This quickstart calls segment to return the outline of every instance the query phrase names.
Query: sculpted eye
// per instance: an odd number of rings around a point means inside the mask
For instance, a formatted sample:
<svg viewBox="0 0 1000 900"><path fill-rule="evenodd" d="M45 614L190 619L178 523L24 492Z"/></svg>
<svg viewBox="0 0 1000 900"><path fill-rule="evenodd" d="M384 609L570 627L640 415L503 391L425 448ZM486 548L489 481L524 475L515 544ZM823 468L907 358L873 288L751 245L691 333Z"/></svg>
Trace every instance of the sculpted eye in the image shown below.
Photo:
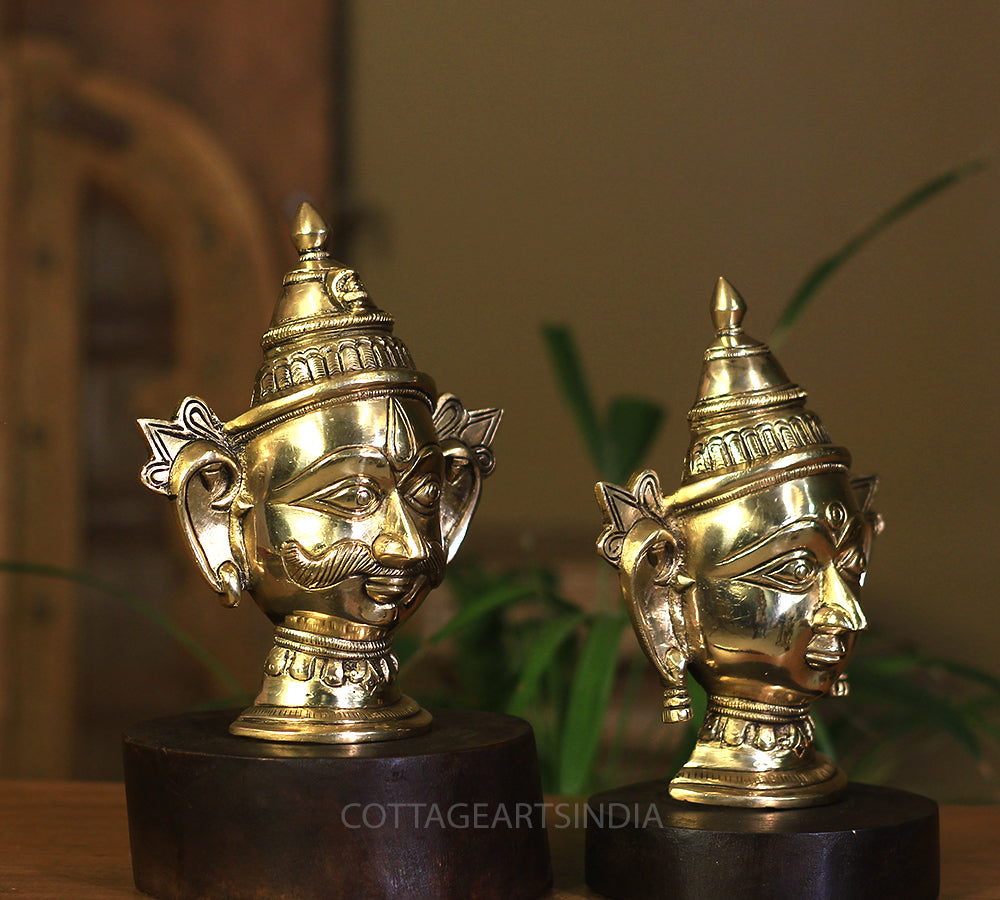
<svg viewBox="0 0 1000 900"><path fill-rule="evenodd" d="M739 580L791 593L806 593L813 585L819 570L819 566L814 556L808 550L800 549L769 561L739 576Z"/></svg>
<svg viewBox="0 0 1000 900"><path fill-rule="evenodd" d="M304 498L297 504L322 511L332 510L342 514L353 515L365 515L371 513L380 503L381 495L376 485L366 478L353 477L336 482Z"/></svg>
<svg viewBox="0 0 1000 900"><path fill-rule="evenodd" d="M856 547L852 547L839 556L836 562L836 569L861 584L863 583L867 567L867 561L862 551Z"/></svg>
<svg viewBox="0 0 1000 900"><path fill-rule="evenodd" d="M436 475L427 474L406 491L406 499L419 511L425 514L432 514L437 510L441 494L441 484Z"/></svg>

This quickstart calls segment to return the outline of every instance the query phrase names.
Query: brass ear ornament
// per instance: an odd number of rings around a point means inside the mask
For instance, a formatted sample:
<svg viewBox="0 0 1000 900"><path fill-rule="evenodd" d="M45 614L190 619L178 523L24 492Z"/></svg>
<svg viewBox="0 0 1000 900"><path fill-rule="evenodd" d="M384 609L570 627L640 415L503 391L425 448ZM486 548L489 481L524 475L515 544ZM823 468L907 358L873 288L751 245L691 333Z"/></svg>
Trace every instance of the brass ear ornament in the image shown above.
<svg viewBox="0 0 1000 900"><path fill-rule="evenodd" d="M393 318L374 305L355 271L332 259L326 249L327 226L307 202L297 212L292 238L299 255L298 265L285 275L273 318L261 341L264 359L256 378L249 410L223 423L202 399L185 398L172 420L142 419L138 422L153 452L140 477L146 486L171 498L196 563L225 606L235 606L246 590L275 625L274 645L265 661L262 691L229 729L235 734L271 740L346 743L400 738L427 730L431 716L398 688L392 634L442 580L445 567L462 542L494 460L491 446L502 414L500 409L467 410L453 394L438 395L433 379L416 369L407 347L393 333Z"/></svg>
<svg viewBox="0 0 1000 900"><path fill-rule="evenodd" d="M672 797L701 804L778 808L805 807L834 801L847 786L846 774L815 749L810 707L822 694L847 694L846 667L857 637L868 625L859 600L874 536L882 530L881 518L871 509L877 478L851 479L849 451L832 443L818 416L805 407L806 392L790 381L766 344L749 337L741 328L746 305L729 283L720 279L710 307L717 340L708 348L696 401L688 415L691 437L679 490L664 496L655 471L639 473L625 486L597 484L597 498L605 522L597 551L619 571L621 591L640 645L659 673L664 689L664 722L684 721L692 715L685 682L688 671L708 693L708 710L691 757L670 782Z"/></svg>

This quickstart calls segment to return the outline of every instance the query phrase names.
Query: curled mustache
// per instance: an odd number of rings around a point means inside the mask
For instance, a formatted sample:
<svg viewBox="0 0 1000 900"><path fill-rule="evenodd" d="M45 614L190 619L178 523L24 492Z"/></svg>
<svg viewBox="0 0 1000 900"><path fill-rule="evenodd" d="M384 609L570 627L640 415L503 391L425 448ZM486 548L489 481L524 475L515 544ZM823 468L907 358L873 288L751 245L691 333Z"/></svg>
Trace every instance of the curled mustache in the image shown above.
<svg viewBox="0 0 1000 900"><path fill-rule="evenodd" d="M350 577L363 575L381 577L415 577L421 574L425 575L432 586L436 586L444 578L445 558L443 546L438 542L425 542L426 557L405 568L396 568L383 565L376 560L368 543L346 538L326 550L314 556L297 541L289 540L282 544L279 551L285 571L291 581L299 587L308 590L322 590Z"/></svg>

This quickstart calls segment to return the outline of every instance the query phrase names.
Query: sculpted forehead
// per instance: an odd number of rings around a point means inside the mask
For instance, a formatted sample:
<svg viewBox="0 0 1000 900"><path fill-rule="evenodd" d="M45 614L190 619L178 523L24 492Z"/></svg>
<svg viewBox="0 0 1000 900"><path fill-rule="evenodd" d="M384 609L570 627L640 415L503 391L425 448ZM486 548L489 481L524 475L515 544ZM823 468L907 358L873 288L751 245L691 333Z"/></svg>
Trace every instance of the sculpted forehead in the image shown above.
<svg viewBox="0 0 1000 900"><path fill-rule="evenodd" d="M374 447L384 452L391 462L406 462L421 446L436 443L437 438L430 412L426 404L415 398L388 398L361 400L323 408L278 424L252 439L245 448L245 462L248 475L252 480L285 481L318 460L343 447L362 446Z"/></svg>
<svg viewBox="0 0 1000 900"><path fill-rule="evenodd" d="M758 493L683 518L688 557L692 568L712 566L739 554L764 538L795 522L812 519L828 525L835 533L860 513L846 474L831 472L796 479L776 485Z"/></svg>

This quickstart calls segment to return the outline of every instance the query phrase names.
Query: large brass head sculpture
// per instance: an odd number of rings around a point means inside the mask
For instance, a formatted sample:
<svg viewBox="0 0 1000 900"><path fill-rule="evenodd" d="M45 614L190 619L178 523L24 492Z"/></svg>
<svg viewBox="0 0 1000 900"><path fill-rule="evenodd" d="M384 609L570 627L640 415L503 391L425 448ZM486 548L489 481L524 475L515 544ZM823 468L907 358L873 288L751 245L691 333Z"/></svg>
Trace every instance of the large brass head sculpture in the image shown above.
<svg viewBox="0 0 1000 900"><path fill-rule="evenodd" d="M622 592L642 648L658 670L664 689L664 722L684 721L691 717L686 670L708 691L708 710L692 756L669 785L674 798L709 804L775 808L816 805L834 800L847 784L844 773L814 749L810 706L822 693L847 693L845 669L858 633L868 626L859 601L872 539L882 526L871 506L876 478L851 479L849 451L832 444L818 417L805 408L806 392L791 383L767 346L742 332L743 300L721 278L711 306L717 339L707 350L697 399L689 414L692 438L679 491L664 497L655 471L640 472L625 488L602 483L596 488L606 525L598 542L599 553L619 569Z"/></svg>
<svg viewBox="0 0 1000 900"><path fill-rule="evenodd" d="M230 727L234 734L277 740L346 743L403 737L427 729L431 716L397 689L392 634L442 579L446 563L458 549L479 500L481 481L494 467L490 446L502 413L494 409L467 411L454 395L437 395L433 380L415 369L407 347L392 334L393 318L374 306L354 272L331 259L325 249L326 226L313 208L304 203L296 216L294 236L300 264L286 275L271 324L263 337L264 364L258 373L249 412L223 424L199 398L185 398L173 420L139 420L153 455L141 473L144 484L173 498L180 524L203 576L231 607L246 589L276 625L274 645L266 661L261 693Z"/></svg>

